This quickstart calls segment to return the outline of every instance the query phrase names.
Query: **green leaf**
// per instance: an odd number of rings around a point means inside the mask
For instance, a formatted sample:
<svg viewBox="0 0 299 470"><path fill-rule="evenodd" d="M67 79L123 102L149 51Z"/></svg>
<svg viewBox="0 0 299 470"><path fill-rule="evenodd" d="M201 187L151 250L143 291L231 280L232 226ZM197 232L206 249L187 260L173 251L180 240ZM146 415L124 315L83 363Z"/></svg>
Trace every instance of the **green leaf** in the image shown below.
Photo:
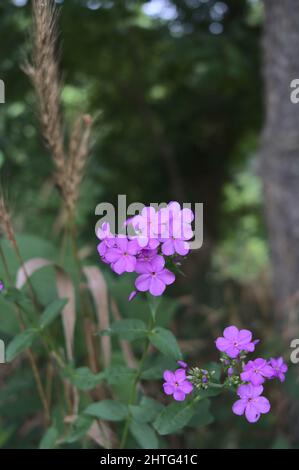
<svg viewBox="0 0 299 470"><path fill-rule="evenodd" d="M148 423L154 421L157 416L163 409L163 405L157 401L153 399L147 397L143 397L139 405L130 406L130 410L132 415L135 420L141 423Z"/></svg>
<svg viewBox="0 0 299 470"><path fill-rule="evenodd" d="M203 399L211 397L215 397L222 393L222 389L220 388L211 388L211 387L205 390L201 390L200 393L199 391L201 399Z"/></svg>
<svg viewBox="0 0 299 470"><path fill-rule="evenodd" d="M169 356L177 360L181 358L181 353L177 341L172 332L166 329L161 327L157 327L149 334L149 338L151 343L161 352L167 356Z"/></svg>
<svg viewBox="0 0 299 470"><path fill-rule="evenodd" d="M124 319L126 320L121 320L113 323L108 330L101 331L101 335L116 335L123 339L130 341L146 337L148 332L145 324L142 320L136 319Z"/></svg>
<svg viewBox="0 0 299 470"><path fill-rule="evenodd" d="M104 374L107 382L110 385L117 385L121 383L132 381L135 378L136 374L136 370L130 368L125 366L114 366L106 369Z"/></svg>
<svg viewBox="0 0 299 470"><path fill-rule="evenodd" d="M131 433L135 439L142 449L155 449L159 448L158 439L155 432L153 428L147 424L138 422L133 419L130 424L130 429Z"/></svg>
<svg viewBox="0 0 299 470"><path fill-rule="evenodd" d="M46 307L40 319L40 328L44 328L50 325L61 312L64 307L68 301L68 299L56 299Z"/></svg>
<svg viewBox="0 0 299 470"><path fill-rule="evenodd" d="M69 435L66 439L67 444L68 443L72 443L78 441L86 435L90 428L93 422L94 418L86 415L87 416L79 416L73 424L72 429Z"/></svg>
<svg viewBox="0 0 299 470"><path fill-rule="evenodd" d="M32 345L37 336L38 330L34 329L27 329L15 337L9 344L6 351L6 360L9 362L13 360L16 356L28 348Z"/></svg>
<svg viewBox="0 0 299 470"><path fill-rule="evenodd" d="M173 433L179 430L188 424L191 419L194 412L194 403L192 402L187 404L183 403L173 403L163 409L154 422L154 427L160 435L164 435Z"/></svg>
<svg viewBox="0 0 299 470"><path fill-rule="evenodd" d="M158 365L149 368L142 372L141 378L144 380L157 380L162 378L163 377L163 373L165 369Z"/></svg>
<svg viewBox="0 0 299 470"><path fill-rule="evenodd" d="M191 420L189 421L188 426L195 427L199 428L197 427L205 426L212 423L214 419L212 414L210 412L210 400L204 399L206 400L199 401L194 407L194 414Z"/></svg>
<svg viewBox="0 0 299 470"><path fill-rule="evenodd" d="M84 412L85 414L106 420L111 421L122 421L127 417L128 413L128 407L125 405L119 402L111 400L103 400L92 404L87 407Z"/></svg>
<svg viewBox="0 0 299 470"><path fill-rule="evenodd" d="M164 371L167 370L172 370L176 368L177 368L177 364L175 360L172 358L166 357L162 355L158 355L150 362L151 366L151 367L146 368L142 373L142 379L147 380L153 380L162 379Z"/></svg>
<svg viewBox="0 0 299 470"><path fill-rule="evenodd" d="M219 382L221 375L221 369L222 371L221 365L215 362L212 362L205 365L204 368L210 372L213 372L212 379L213 382Z"/></svg>
<svg viewBox="0 0 299 470"><path fill-rule="evenodd" d="M54 448L59 434L57 429L53 427L50 427L46 432L41 441L39 445L39 449L52 449Z"/></svg>
<svg viewBox="0 0 299 470"><path fill-rule="evenodd" d="M16 288L8 288L5 293L4 296L4 297L7 301L15 303L16 302L20 303L21 302L28 299L26 295L20 290Z"/></svg>
<svg viewBox="0 0 299 470"><path fill-rule="evenodd" d="M88 367L82 367L77 369L69 369L65 371L65 375L72 384L80 390L85 391L95 388L98 384L104 380L106 376L105 372L100 373L95 375Z"/></svg>

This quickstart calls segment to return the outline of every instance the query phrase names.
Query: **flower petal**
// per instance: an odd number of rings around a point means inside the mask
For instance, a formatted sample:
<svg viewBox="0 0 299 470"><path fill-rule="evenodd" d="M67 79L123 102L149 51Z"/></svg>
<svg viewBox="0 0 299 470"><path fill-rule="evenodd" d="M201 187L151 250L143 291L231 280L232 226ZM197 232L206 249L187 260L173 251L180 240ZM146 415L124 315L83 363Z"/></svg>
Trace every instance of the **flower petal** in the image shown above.
<svg viewBox="0 0 299 470"><path fill-rule="evenodd" d="M126 272L134 272L136 265L136 259L135 257L131 255L126 255L128 256L124 257L125 261Z"/></svg>
<svg viewBox="0 0 299 470"><path fill-rule="evenodd" d="M177 369L174 374L175 376L175 381L179 383L185 381L186 379L186 371L183 369Z"/></svg>
<svg viewBox="0 0 299 470"><path fill-rule="evenodd" d="M126 251L128 246L128 241L126 237L122 236L118 236L117 241L117 245L122 252Z"/></svg>
<svg viewBox="0 0 299 470"><path fill-rule="evenodd" d="M243 415L247 404L247 400L245 399L242 399L238 400L233 404L232 409L233 413L240 416Z"/></svg>
<svg viewBox="0 0 299 470"><path fill-rule="evenodd" d="M185 396L186 396L184 392L178 389L176 389L173 395L174 399L177 401L183 401L185 400Z"/></svg>
<svg viewBox="0 0 299 470"><path fill-rule="evenodd" d="M240 385L237 390L237 394L238 394L240 398L246 398L251 397L251 386L247 384L243 384L245 385Z"/></svg>
<svg viewBox="0 0 299 470"><path fill-rule="evenodd" d="M245 415L247 419L250 423L254 423L258 421L260 417L260 414L256 407L251 403L248 403L245 410Z"/></svg>
<svg viewBox="0 0 299 470"><path fill-rule="evenodd" d="M231 346L231 342L229 340L222 337L220 337L216 339L216 346L218 350L222 352L226 352L227 349Z"/></svg>
<svg viewBox="0 0 299 470"><path fill-rule="evenodd" d="M123 256L122 255L113 265L113 269L118 275L123 274L126 270L126 262Z"/></svg>
<svg viewBox="0 0 299 470"><path fill-rule="evenodd" d="M175 280L175 274L171 272L171 271L167 269L162 269L164 270L160 272L158 276L161 281L168 285L172 284Z"/></svg>
<svg viewBox="0 0 299 470"><path fill-rule="evenodd" d="M238 339L239 331L237 327L233 326L228 326L230 327L225 328L223 332L223 336L227 339L235 341L239 340Z"/></svg>
<svg viewBox="0 0 299 470"><path fill-rule="evenodd" d="M142 292L148 291L150 286L151 280L151 276L148 274L140 274L142 275L138 276L135 282L135 285L136 289Z"/></svg>
<svg viewBox="0 0 299 470"><path fill-rule="evenodd" d="M251 384L249 384L250 390L250 396L254 398L258 397L263 393L264 387L261 385L255 386Z"/></svg>
<svg viewBox="0 0 299 470"><path fill-rule="evenodd" d="M109 263L115 263L122 255L121 251L120 250L115 248L112 248L108 250L105 255L106 259Z"/></svg>
<svg viewBox="0 0 299 470"><path fill-rule="evenodd" d="M167 256L173 255L175 253L175 249L173 240L171 239L170 239L166 241L162 244L162 253Z"/></svg>
<svg viewBox="0 0 299 470"><path fill-rule="evenodd" d="M168 383L164 383L163 385L164 393L167 395L173 395L176 389L174 385Z"/></svg>
<svg viewBox="0 0 299 470"><path fill-rule="evenodd" d="M226 350L226 354L231 358L235 358L239 355L240 351L237 347L233 346L231 346Z"/></svg>
<svg viewBox="0 0 299 470"><path fill-rule="evenodd" d="M166 285L157 277L155 277L151 276L151 279L149 289L150 293L154 296L158 296L162 295L166 288Z"/></svg>
<svg viewBox="0 0 299 470"><path fill-rule="evenodd" d="M179 255L184 256L188 254L189 252L189 245L186 241L180 240L175 240L174 242L174 246L176 253L181 254Z"/></svg>
<svg viewBox="0 0 299 470"><path fill-rule="evenodd" d="M267 378L271 378L275 375L275 371L273 369L270 365L265 365L261 371L262 375Z"/></svg>
<svg viewBox="0 0 299 470"><path fill-rule="evenodd" d="M268 413L270 410L271 406L269 400L265 397L261 396L257 398L257 399L254 403L255 406L257 410L261 413Z"/></svg>
<svg viewBox="0 0 299 470"><path fill-rule="evenodd" d="M171 371L169 370L165 370L163 374L163 377L166 382L169 382L174 383L175 381L175 374Z"/></svg>
<svg viewBox="0 0 299 470"><path fill-rule="evenodd" d="M260 374L252 373L249 379L253 386L258 386L264 383L265 381L264 377L261 375Z"/></svg>
<svg viewBox="0 0 299 470"><path fill-rule="evenodd" d="M162 271L165 265L165 258L164 260L163 256L157 255L159 256L155 256L151 261L151 264L154 272L158 272Z"/></svg>
<svg viewBox="0 0 299 470"><path fill-rule="evenodd" d="M243 329L239 331L238 339L238 343L241 345L242 344L246 344L251 342L252 338L252 334L249 330Z"/></svg>
<svg viewBox="0 0 299 470"><path fill-rule="evenodd" d="M187 380L186 380L180 384L180 390L181 390L186 394L188 394L192 392L193 390L193 385Z"/></svg>

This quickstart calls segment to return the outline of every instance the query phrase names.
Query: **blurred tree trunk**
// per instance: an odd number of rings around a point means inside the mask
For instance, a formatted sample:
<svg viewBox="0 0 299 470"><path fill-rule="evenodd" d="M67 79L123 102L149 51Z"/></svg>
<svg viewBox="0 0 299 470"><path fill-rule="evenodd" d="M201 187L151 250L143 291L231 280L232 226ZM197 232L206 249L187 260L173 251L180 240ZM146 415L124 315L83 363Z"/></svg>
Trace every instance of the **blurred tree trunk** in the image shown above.
<svg viewBox="0 0 299 470"><path fill-rule="evenodd" d="M263 40L266 122L263 135L261 168L264 186L266 216L268 227L273 268L274 296L278 324L285 339L298 337L299 329L299 317L298 313L299 301L299 152L299 105L292 104L290 100L290 82L295 78L299 78L299 0L264 0L265 12L264 41Z"/></svg>
<svg viewBox="0 0 299 470"><path fill-rule="evenodd" d="M264 0L265 11L264 44L264 67L266 122L263 135L261 168L264 186L265 202L273 269L274 296L278 330L287 343L293 338L297 338L299 333L299 266L299 106L290 102L290 82L295 78L299 78L299 57L298 53L299 39L299 0ZM298 401L289 397L285 405L285 416L287 420L291 437L297 444L299 433L299 408Z"/></svg>

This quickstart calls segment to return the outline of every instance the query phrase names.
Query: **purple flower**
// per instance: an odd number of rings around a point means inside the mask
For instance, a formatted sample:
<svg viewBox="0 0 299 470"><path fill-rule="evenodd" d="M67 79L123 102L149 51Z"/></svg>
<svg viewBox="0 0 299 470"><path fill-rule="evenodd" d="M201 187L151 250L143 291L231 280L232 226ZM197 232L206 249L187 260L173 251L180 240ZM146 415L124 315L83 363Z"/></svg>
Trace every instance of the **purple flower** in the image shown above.
<svg viewBox="0 0 299 470"><path fill-rule="evenodd" d="M172 255L176 253L182 256L183 256L187 255L190 249L188 242L179 238L178 238L174 235L170 236L172 237L166 239L162 239L162 246L161 250L164 255L168 256Z"/></svg>
<svg viewBox="0 0 299 470"><path fill-rule="evenodd" d="M187 363L186 363L183 361L179 361L181 360L177 361L177 364L180 366L182 367L180 368L187 369L188 366Z"/></svg>
<svg viewBox="0 0 299 470"><path fill-rule="evenodd" d="M231 377L234 373L234 369L231 367L229 367L227 371L228 376Z"/></svg>
<svg viewBox="0 0 299 470"><path fill-rule="evenodd" d="M285 380L285 373L287 372L288 368L282 357L278 357L280 358L272 358L270 359L268 364L272 367L273 373L272 378L279 378L280 382L284 382Z"/></svg>
<svg viewBox="0 0 299 470"><path fill-rule="evenodd" d="M130 301L132 301L137 295L138 294L137 291L135 291L135 290L131 292L128 299Z"/></svg>
<svg viewBox="0 0 299 470"><path fill-rule="evenodd" d="M131 219L131 223L135 231L136 235L134 238L136 239L140 247L145 248L156 249L159 245L158 234L157 213L153 207L149 206L150 207L144 207L140 215L136 215Z"/></svg>
<svg viewBox="0 0 299 470"><path fill-rule="evenodd" d="M0 292L2 292L5 288L4 282L1 280L0 281Z"/></svg>
<svg viewBox="0 0 299 470"><path fill-rule="evenodd" d="M161 232L160 230L161 237L169 237L173 235L183 240L188 240L193 237L193 233L191 224L194 219L194 215L192 211L186 208L182 209L178 202L173 201L168 204L167 208L161 209L158 214L158 217L161 222Z"/></svg>
<svg viewBox="0 0 299 470"><path fill-rule="evenodd" d="M106 251L105 255L105 259L111 264L111 268L119 275L125 272L134 272L136 265L136 255L138 250L137 245L135 241L130 241L123 237L117 237L115 247L110 248Z"/></svg>
<svg viewBox="0 0 299 470"><path fill-rule="evenodd" d="M265 359L261 358L256 359L251 361L244 365L243 370L240 376L242 380L246 382L251 382L255 386L261 385L266 380L264 379L269 379L273 377L273 368L269 365Z"/></svg>
<svg viewBox="0 0 299 470"><path fill-rule="evenodd" d="M108 222L104 222L101 227L97 230L97 237L101 240L105 240L110 238L114 238L110 231L110 225Z"/></svg>
<svg viewBox="0 0 299 470"><path fill-rule="evenodd" d="M109 248L113 247L115 244L116 238L111 234L110 230L110 226L108 222L104 222L101 227L97 230L97 237L102 241L98 244L97 248L98 252L102 259L105 263L109 263L108 262L105 257L106 254Z"/></svg>
<svg viewBox="0 0 299 470"><path fill-rule="evenodd" d="M270 404L267 398L261 396L263 390L263 386L254 386L251 384L247 384L245 385L240 385L238 388L237 393L240 399L236 401L233 405L232 409L233 413L239 416L245 414L246 419L251 423L256 423L259 419L261 414L269 413L270 408Z"/></svg>
<svg viewBox="0 0 299 470"><path fill-rule="evenodd" d="M157 256L152 260L150 264L143 267L142 270L142 274L138 276L135 282L136 289L142 292L148 291L154 296L158 296L162 295L166 288L166 285L172 284L175 280L175 276L172 272L165 268L165 261L162 256Z"/></svg>
<svg viewBox="0 0 299 470"><path fill-rule="evenodd" d="M165 395L173 395L173 398L177 401L181 401L185 400L186 395L190 394L193 389L193 385L188 381L186 377L186 373L184 369L179 369L173 372L166 370L163 375L165 381L163 385Z"/></svg>
<svg viewBox="0 0 299 470"><path fill-rule="evenodd" d="M137 257L136 264L136 272L139 273L143 273L145 268L146 267L150 267L152 262L157 256L161 256L157 254L157 250L146 249L142 249L138 255Z"/></svg>
<svg viewBox="0 0 299 470"><path fill-rule="evenodd" d="M218 337L216 340L216 346L218 350L227 354L231 358L235 358L239 355L241 351L254 352L256 342L252 342L252 333L248 330L244 329L240 330L235 326L230 326L225 328L223 333L223 337Z"/></svg>
<svg viewBox="0 0 299 470"><path fill-rule="evenodd" d="M162 245L161 250L164 255L169 256L173 255L176 253L182 256L187 255L190 249L189 243L187 241L193 237L193 233L191 223L194 217L192 211L185 209L181 210L179 203L175 202L171 202L166 209L165 207L159 211L159 220L161 228L160 232Z"/></svg>

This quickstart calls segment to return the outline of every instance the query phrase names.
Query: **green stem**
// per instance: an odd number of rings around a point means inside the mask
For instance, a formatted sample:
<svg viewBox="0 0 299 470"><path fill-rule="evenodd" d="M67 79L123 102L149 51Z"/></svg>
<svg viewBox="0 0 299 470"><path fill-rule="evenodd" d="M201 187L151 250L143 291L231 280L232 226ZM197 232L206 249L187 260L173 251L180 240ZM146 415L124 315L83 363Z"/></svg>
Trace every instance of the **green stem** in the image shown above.
<svg viewBox="0 0 299 470"><path fill-rule="evenodd" d="M150 346L150 342L149 337L147 337L144 350L140 360L135 378L132 385L128 407L134 404L136 400L137 388L139 382L143 371L144 364L148 354ZM127 418L124 428L121 440L120 447L121 449L125 448L132 416L130 410ZM155 324L155 316L152 311L148 327L149 332L154 328Z"/></svg>
<svg viewBox="0 0 299 470"><path fill-rule="evenodd" d="M225 386L225 384L221 384L215 383L210 382L209 385L209 387L214 388L224 388Z"/></svg>

